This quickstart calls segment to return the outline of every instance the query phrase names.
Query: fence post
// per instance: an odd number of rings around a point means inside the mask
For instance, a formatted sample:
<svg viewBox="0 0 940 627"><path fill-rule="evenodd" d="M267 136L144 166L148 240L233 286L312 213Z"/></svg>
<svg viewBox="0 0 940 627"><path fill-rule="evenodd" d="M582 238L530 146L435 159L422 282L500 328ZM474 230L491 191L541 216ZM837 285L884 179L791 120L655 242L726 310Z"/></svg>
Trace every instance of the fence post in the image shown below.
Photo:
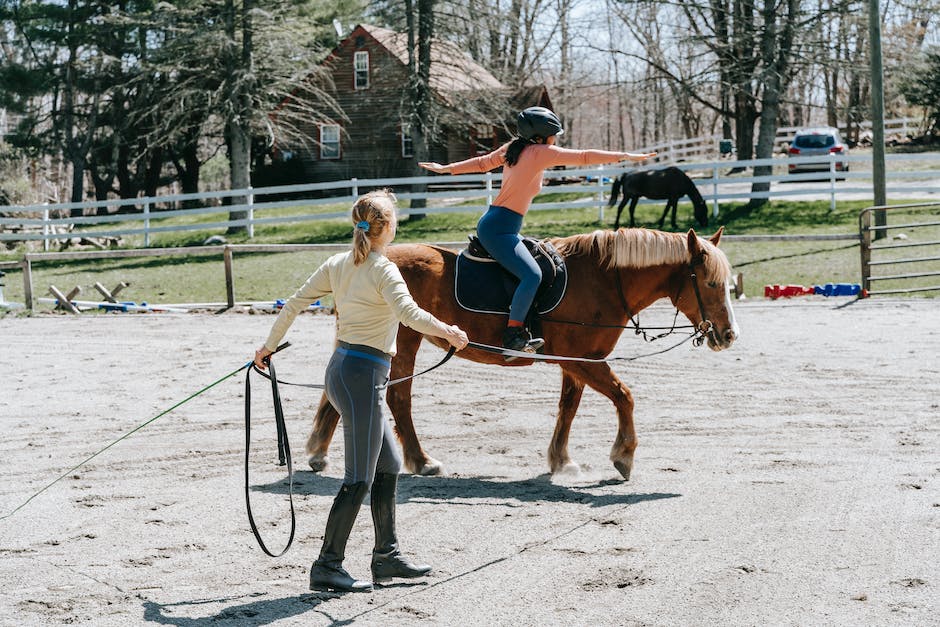
<svg viewBox="0 0 940 627"><path fill-rule="evenodd" d="M149 201L145 201L143 209L144 219L144 246L145 248L150 246L150 205Z"/></svg>
<svg viewBox="0 0 940 627"><path fill-rule="evenodd" d="M871 208L863 210L860 221L860 248L862 289L867 291L870 290L871 258L871 245L872 241L871 224Z"/></svg>
<svg viewBox="0 0 940 627"><path fill-rule="evenodd" d="M605 206L603 194L605 189L603 181L603 176L604 166L598 166L597 186L596 199L599 207L598 222L603 223L604 219L604 212Z"/></svg>
<svg viewBox="0 0 940 627"><path fill-rule="evenodd" d="M229 308L233 308L235 304L234 289L233 266L233 255L231 247L229 245L225 245L223 252L223 258L225 274L227 303Z"/></svg>
<svg viewBox="0 0 940 627"><path fill-rule="evenodd" d="M835 175L836 171L835 166L835 153L829 153L830 159L830 212L834 212L836 208L836 203L835 196L836 192L835 185L836 179Z"/></svg>
<svg viewBox="0 0 940 627"><path fill-rule="evenodd" d="M23 273L24 291L24 303L27 310L33 310L33 285L31 271L31 262L28 253L26 253L20 265Z"/></svg>
<svg viewBox="0 0 940 627"><path fill-rule="evenodd" d="M247 203L247 216L248 220L247 229L247 235L249 239L254 238L254 226L253 203L254 195L250 184L247 189L248 193L246 197Z"/></svg>
<svg viewBox="0 0 940 627"><path fill-rule="evenodd" d="M44 208L43 213L43 225L42 229L43 239L43 250L47 252L49 251L49 240L48 236L50 231L50 227L48 223L49 219L49 210Z"/></svg>
<svg viewBox="0 0 940 627"><path fill-rule="evenodd" d="M354 177L351 180L351 185L352 197L354 201L359 195L358 179Z"/></svg>
<svg viewBox="0 0 940 627"><path fill-rule="evenodd" d="M491 171L487 171L485 175L485 188L487 193L486 198L487 206L492 205L493 199L493 175Z"/></svg>
<svg viewBox="0 0 940 627"><path fill-rule="evenodd" d="M718 171L718 165L714 163L713 168L713 175L712 179L713 187L713 218L717 218L719 215L718 183L719 172Z"/></svg>

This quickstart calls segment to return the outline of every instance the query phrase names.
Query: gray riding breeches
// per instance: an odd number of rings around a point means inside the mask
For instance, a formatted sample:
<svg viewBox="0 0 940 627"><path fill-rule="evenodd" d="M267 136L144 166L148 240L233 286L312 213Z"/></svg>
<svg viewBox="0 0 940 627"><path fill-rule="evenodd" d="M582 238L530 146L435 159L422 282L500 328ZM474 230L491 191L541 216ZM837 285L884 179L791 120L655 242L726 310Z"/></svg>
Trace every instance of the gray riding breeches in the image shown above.
<svg viewBox="0 0 940 627"><path fill-rule="evenodd" d="M326 396L340 414L343 425L345 452L345 469L344 484L350 484L364 481L371 485L377 472L393 474L399 474L402 466L402 459L390 424L383 414L384 393L375 387L386 382L390 368L390 356L372 347L340 342L326 369Z"/></svg>

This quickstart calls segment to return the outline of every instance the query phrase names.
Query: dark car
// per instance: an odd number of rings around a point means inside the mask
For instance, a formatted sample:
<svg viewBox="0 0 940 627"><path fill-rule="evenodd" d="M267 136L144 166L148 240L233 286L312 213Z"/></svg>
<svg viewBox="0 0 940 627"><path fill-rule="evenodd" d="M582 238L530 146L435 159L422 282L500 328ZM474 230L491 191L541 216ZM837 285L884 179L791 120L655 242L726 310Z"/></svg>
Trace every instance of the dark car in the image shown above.
<svg viewBox="0 0 940 627"><path fill-rule="evenodd" d="M830 156L830 154L841 155L848 155L848 147L841 137L837 129L829 127L802 129L797 131L788 151L788 157ZM790 173L829 171L831 163L828 159L816 162L789 164L788 168ZM848 162L836 161L835 166L836 171L844 172L849 170Z"/></svg>

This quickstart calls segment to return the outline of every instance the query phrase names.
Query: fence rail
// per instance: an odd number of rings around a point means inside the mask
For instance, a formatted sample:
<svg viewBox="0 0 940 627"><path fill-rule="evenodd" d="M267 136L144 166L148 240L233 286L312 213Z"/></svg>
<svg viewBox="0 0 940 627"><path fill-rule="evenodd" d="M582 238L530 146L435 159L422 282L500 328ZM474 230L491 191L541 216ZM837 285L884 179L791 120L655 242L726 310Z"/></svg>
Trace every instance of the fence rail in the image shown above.
<svg viewBox="0 0 940 627"><path fill-rule="evenodd" d="M878 235L885 236L891 230L927 230L927 238L937 237L940 221L930 219L940 215L940 202L868 207L859 214L859 230L862 286L870 295L899 294L932 291L940 291L940 284L924 285L914 280L940 276L940 264L932 263L940 260L940 240L930 239L923 241L910 242L903 240L899 242L883 237L887 241L879 243L875 241ZM878 211L913 213L927 212L930 217L913 222L872 225L872 217ZM920 264L916 271L886 274L874 274L875 268L890 266L911 267L907 264ZM873 283L881 281L899 283L906 287L872 289ZM917 256L889 256L895 253L907 255L912 248L921 253L926 245L932 252Z"/></svg>
<svg viewBox="0 0 940 627"><path fill-rule="evenodd" d="M330 211L322 208L338 204L348 205L361 191L383 187L396 188L400 200L423 199L428 206L418 209L402 208L401 214L422 213L481 212L493 201L502 178L498 173L375 179L354 179L322 183L88 202L22 206L0 206L0 241L43 241L47 251L51 241L73 238L143 236L143 245L149 248L153 234L190 231L223 231L233 227L246 227L251 238L256 226L347 218L347 211ZM834 210L837 198L853 194L871 194L870 158L864 155L703 162L676 165L690 174L717 218L721 203L756 198L806 197L811 196L827 198ZM533 203L531 210L597 208L599 220L603 220L611 180L627 170L622 166L545 171L549 184L542 192L573 192L582 196L574 201ZM888 194L894 197L940 193L940 154L888 155ZM229 198L232 204L155 211L156 207L186 202L220 201ZM768 165L776 173L765 176L730 175L729 168L744 169ZM789 164L818 164L823 171L787 175ZM56 213L77 210L107 213L74 217L56 217ZM418 183L431 187L427 192L409 191ZM767 183L769 190L753 191L752 184ZM836 171L838 162L850 165L849 172ZM195 216L210 216L210 221L190 222ZM232 212L243 212L244 218L229 219ZM283 216L282 209L296 208L298 212ZM129 207L136 212L108 213ZM661 202L641 199L641 204ZM325 191L336 195L320 197ZM286 194L296 198L283 199Z"/></svg>
<svg viewBox="0 0 940 627"><path fill-rule="evenodd" d="M638 150L647 152L656 151L664 162L675 163L697 159L712 159L720 154L719 143L724 137L713 134L693 138L674 140L666 140L644 146ZM895 134L906 136L919 130L922 125L922 119L908 117L885 120L884 126L886 134ZM778 147L791 142L796 132L802 128L826 125L806 125L800 126L778 127L773 144ZM871 130L872 124L869 120L857 123L858 128L865 130ZM836 126L841 130L847 132L849 128L857 125L841 122Z"/></svg>

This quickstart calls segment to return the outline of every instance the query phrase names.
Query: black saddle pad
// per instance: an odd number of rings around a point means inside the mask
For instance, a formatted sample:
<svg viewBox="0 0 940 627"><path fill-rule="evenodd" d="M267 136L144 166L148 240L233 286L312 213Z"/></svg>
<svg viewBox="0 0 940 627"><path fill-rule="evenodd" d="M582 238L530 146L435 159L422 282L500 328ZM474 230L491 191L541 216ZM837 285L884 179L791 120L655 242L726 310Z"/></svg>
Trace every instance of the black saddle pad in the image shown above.
<svg viewBox="0 0 940 627"><path fill-rule="evenodd" d="M519 280L492 258L477 257L476 243L472 242L470 247L462 251L457 257L455 279L455 293L458 304L466 310L482 313L505 314L509 312L511 301ZM543 278L533 304L533 310L539 314L545 314L554 309L564 296L567 285L567 272L564 262L550 244L527 238L530 251L536 247L535 258L542 270Z"/></svg>

